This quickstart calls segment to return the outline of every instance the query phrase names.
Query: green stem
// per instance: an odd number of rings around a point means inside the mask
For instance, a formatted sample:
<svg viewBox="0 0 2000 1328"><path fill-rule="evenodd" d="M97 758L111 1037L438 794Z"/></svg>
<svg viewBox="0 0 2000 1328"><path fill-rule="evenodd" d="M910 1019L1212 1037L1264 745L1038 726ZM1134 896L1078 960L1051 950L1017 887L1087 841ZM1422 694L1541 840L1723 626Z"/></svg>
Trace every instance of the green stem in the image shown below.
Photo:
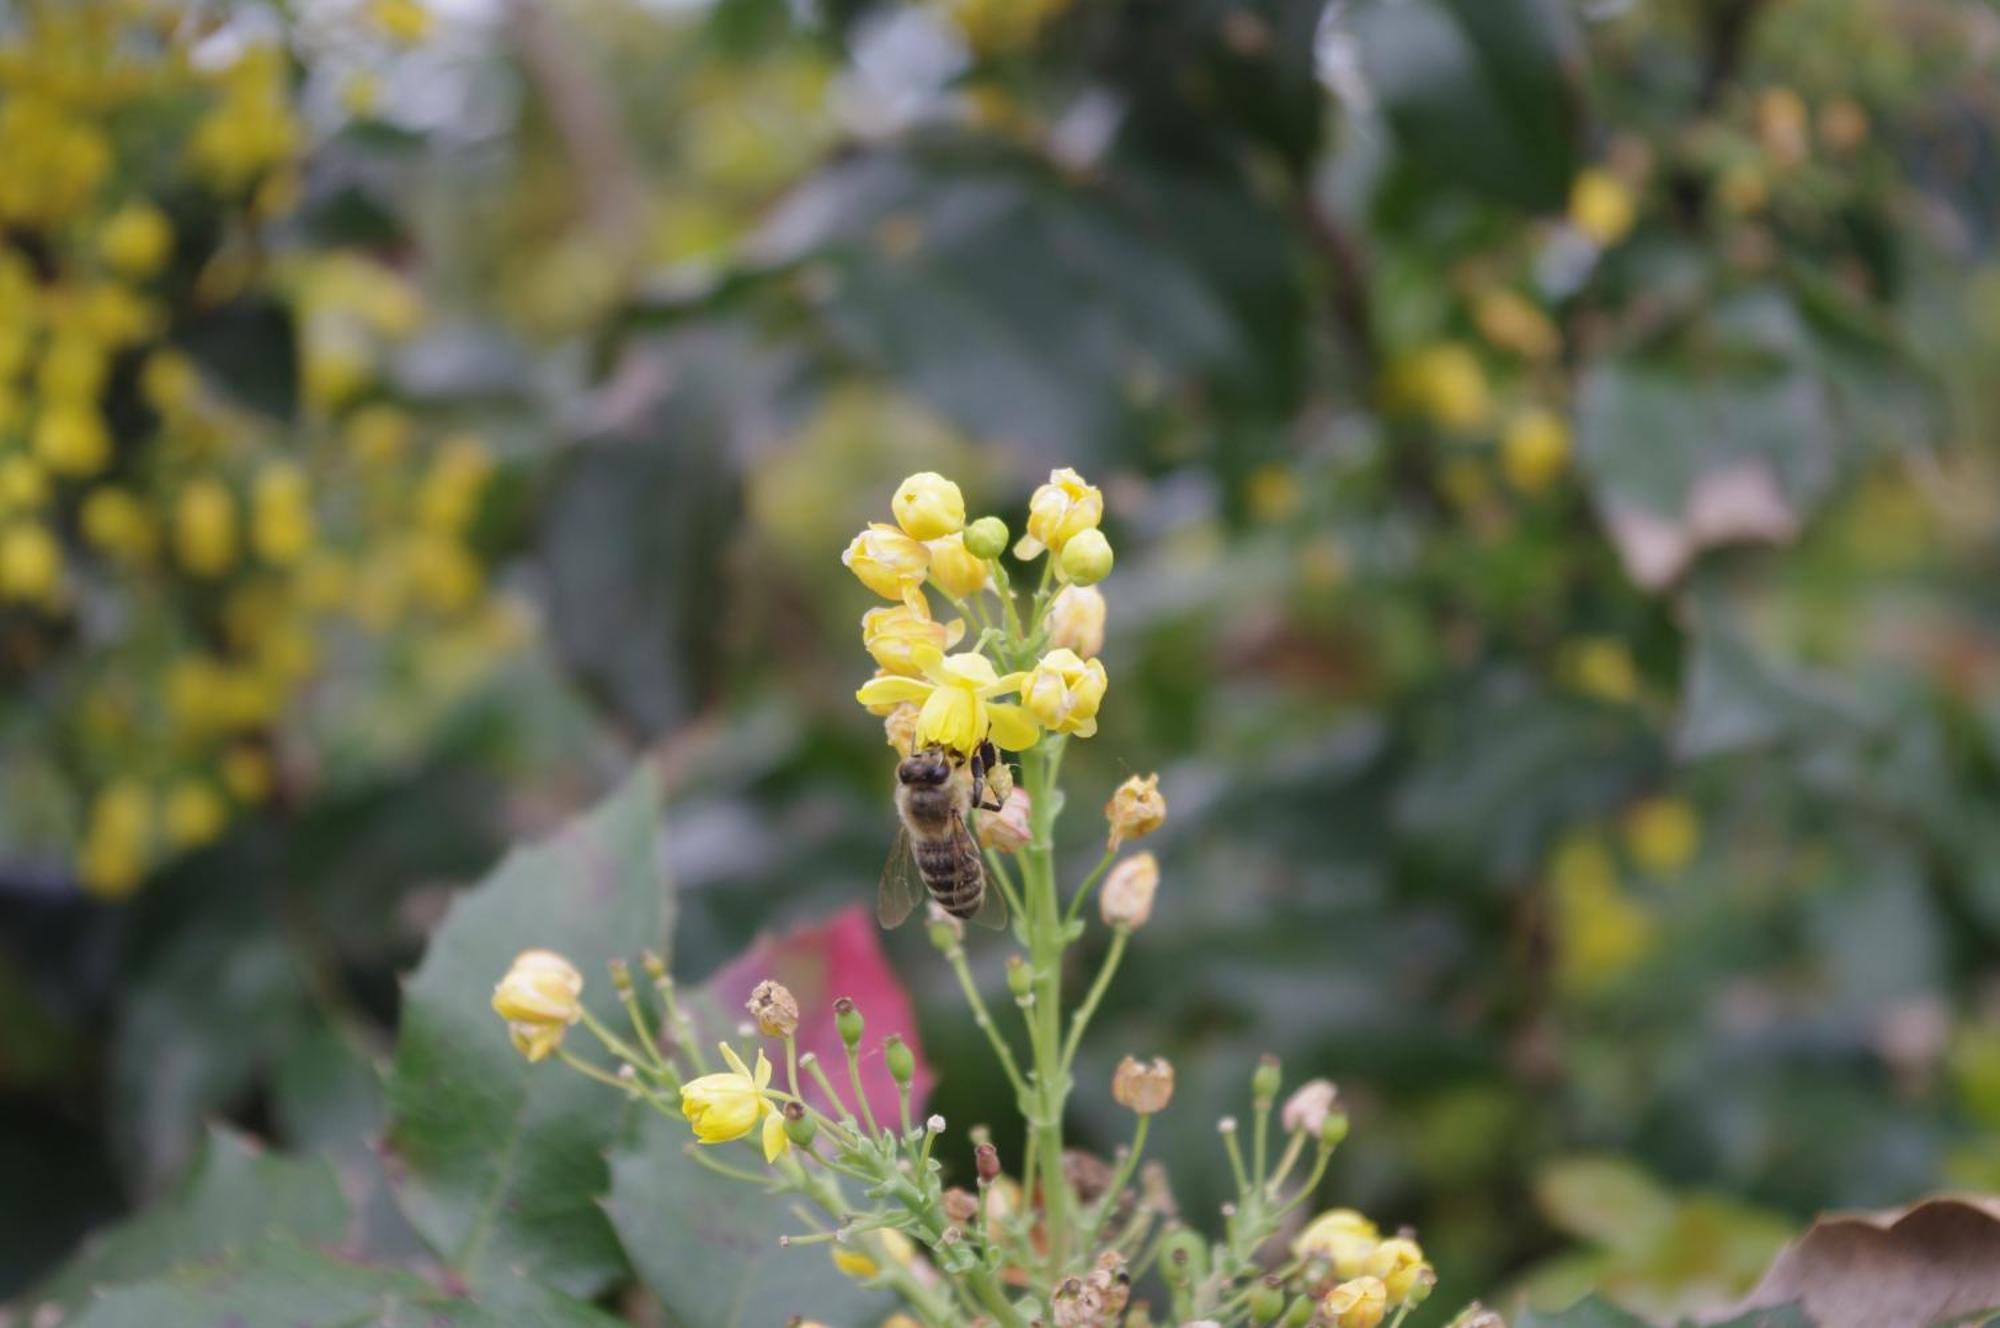
<svg viewBox="0 0 2000 1328"><path fill-rule="evenodd" d="M1112 862L1117 850L1108 848L1091 872L1079 886L1065 913L1065 922L1073 922L1080 913L1086 899Z"/></svg>
<svg viewBox="0 0 2000 1328"><path fill-rule="evenodd" d="M1062 1117L1069 1086L1061 1058L1061 971L1064 940L1052 860L1055 758L1044 743L1023 753L1024 774L1029 786L1033 840L1022 853L1023 885L1035 1009L1031 1021L1037 1112L1030 1124L1038 1158L1052 1273L1059 1273L1068 1263L1073 1232L1072 1201L1063 1167Z"/></svg>
<svg viewBox="0 0 2000 1328"><path fill-rule="evenodd" d="M639 1084L621 1079L615 1074L585 1061L566 1048L557 1047L557 1055L566 1065L590 1078L610 1086L629 1096L640 1093Z"/></svg>
<svg viewBox="0 0 2000 1328"><path fill-rule="evenodd" d="M1084 1031L1106 991L1118 966L1130 934L1129 928L1121 927L1115 930L1104 961L1092 986L1073 1017L1061 1061L1065 1073L1070 1068L1078 1051Z"/></svg>
<svg viewBox="0 0 2000 1328"><path fill-rule="evenodd" d="M1013 1053L992 1017L979 992L962 949L956 945L948 952L947 958L972 1011L976 1024L988 1038L1018 1098L1025 1094L1026 1088Z"/></svg>
<svg viewBox="0 0 2000 1328"><path fill-rule="evenodd" d="M1290 1140L1277 1168L1271 1177L1266 1188L1272 1195L1280 1188L1290 1173L1302 1151L1308 1135L1303 1129L1292 1132Z"/></svg>
<svg viewBox="0 0 2000 1328"><path fill-rule="evenodd" d="M857 1049L849 1046L846 1053L850 1082L864 1119L871 1139L879 1138L881 1132L862 1082L859 1067Z"/></svg>
<svg viewBox="0 0 2000 1328"><path fill-rule="evenodd" d="M858 1129L858 1122L836 1091L816 1055L810 1055L803 1061L807 1070L840 1118L847 1126Z"/></svg>
<svg viewBox="0 0 2000 1328"><path fill-rule="evenodd" d="M1080 1247L1087 1255L1095 1249L1099 1234L1104 1224L1116 1207L1118 1199L1130 1182L1145 1144L1150 1122L1150 1114L1141 1114L1137 1118L1133 1140L1127 1153L1117 1169L1098 1209L1088 1226Z"/></svg>
<svg viewBox="0 0 2000 1328"><path fill-rule="evenodd" d="M1011 874L1006 867L1004 858L995 850L989 848L984 850L990 873L999 886L1009 906L1011 916L1022 916L1024 909L1023 900L1018 888L1014 885Z"/></svg>

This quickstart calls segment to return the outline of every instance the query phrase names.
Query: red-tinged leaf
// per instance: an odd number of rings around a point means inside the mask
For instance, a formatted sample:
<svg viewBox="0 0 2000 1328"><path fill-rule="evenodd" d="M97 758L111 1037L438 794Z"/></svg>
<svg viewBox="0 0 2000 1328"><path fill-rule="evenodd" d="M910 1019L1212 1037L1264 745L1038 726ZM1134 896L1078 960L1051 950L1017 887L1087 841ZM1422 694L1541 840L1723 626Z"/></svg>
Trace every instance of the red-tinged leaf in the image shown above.
<svg viewBox="0 0 2000 1328"><path fill-rule="evenodd" d="M875 922L859 904L843 910L820 925L803 927L780 936L764 936L712 978L707 992L726 1017L745 1018L744 1004L757 982L770 977L790 989L800 1006L799 1051L815 1053L843 1097L849 1096L845 1051L834 1025L833 1003L843 995L852 998L866 1020L866 1034L860 1049L863 1086L879 1121L895 1120L897 1105L896 1087L882 1057L882 1043L891 1034L899 1034L914 1053L916 1068L912 1084L912 1112L921 1112L933 1078L923 1054L910 997L888 964ZM801 1076L803 1093L823 1108L819 1093Z"/></svg>

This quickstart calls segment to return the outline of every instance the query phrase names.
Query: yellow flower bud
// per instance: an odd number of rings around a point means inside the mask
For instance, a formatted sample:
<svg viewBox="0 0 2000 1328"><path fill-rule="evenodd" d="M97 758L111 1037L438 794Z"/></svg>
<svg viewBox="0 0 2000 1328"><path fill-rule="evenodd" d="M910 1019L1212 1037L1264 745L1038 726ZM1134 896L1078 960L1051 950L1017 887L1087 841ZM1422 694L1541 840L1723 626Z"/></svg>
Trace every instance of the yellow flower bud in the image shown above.
<svg viewBox="0 0 2000 1328"><path fill-rule="evenodd" d="M210 577L222 575L234 565L237 557L237 523L234 498L222 483L212 478L200 478L190 483L182 490L176 506L174 535L176 556L186 569L197 576Z"/></svg>
<svg viewBox="0 0 2000 1328"><path fill-rule="evenodd" d="M1158 777L1157 773L1143 777L1131 776L1117 788L1104 809L1110 828L1108 844L1113 850L1125 842L1141 838L1155 831L1163 824L1167 814L1167 804L1158 789Z"/></svg>
<svg viewBox="0 0 2000 1328"><path fill-rule="evenodd" d="M1100 660L1084 660L1066 648L1047 652L1021 686L1022 706L1035 721L1047 731L1089 737L1097 731L1096 716L1108 685L1107 674Z"/></svg>
<svg viewBox="0 0 2000 1328"><path fill-rule="evenodd" d="M1327 1211L1314 1218L1292 1242L1292 1253L1300 1259L1322 1258L1328 1261L1337 1277L1356 1278L1365 1272L1367 1261L1381 1240L1377 1226L1362 1214L1352 1209L1341 1208Z"/></svg>
<svg viewBox="0 0 2000 1328"><path fill-rule="evenodd" d="M17 454L0 457L0 514L32 511L42 506L48 500L49 488L46 471L34 458Z"/></svg>
<svg viewBox="0 0 2000 1328"><path fill-rule="evenodd" d="M189 778L178 782L169 790L163 811L163 827L168 841L179 849L192 849L212 842L225 828L228 817L227 804L219 792L204 780Z"/></svg>
<svg viewBox="0 0 2000 1328"><path fill-rule="evenodd" d="M1156 1114L1170 1103L1174 1088L1174 1071L1167 1059L1155 1057L1149 1064L1128 1055L1121 1060L1114 1073L1112 1091L1113 1100L1139 1115Z"/></svg>
<svg viewBox="0 0 2000 1328"><path fill-rule="evenodd" d="M1589 168L1580 173L1573 183L1569 201L1569 217L1575 227L1601 249L1614 247L1630 233L1636 219L1636 206L1630 190L1619 178L1600 168Z"/></svg>
<svg viewBox="0 0 2000 1328"><path fill-rule="evenodd" d="M368 13L373 24L391 41L406 45L416 45L429 36L434 23L434 15L418 0L369 0Z"/></svg>
<svg viewBox="0 0 2000 1328"><path fill-rule="evenodd" d="M1059 569L1063 578L1072 585L1089 586L1104 579L1112 569L1114 557L1110 543L1099 529L1082 530L1069 539L1059 554Z"/></svg>
<svg viewBox="0 0 2000 1328"><path fill-rule="evenodd" d="M991 572L988 564L970 553L965 547L963 535L955 534L929 543L931 580L948 595L962 600L985 589L991 584Z"/></svg>
<svg viewBox="0 0 2000 1328"><path fill-rule="evenodd" d="M109 371L109 359L104 349L95 339L80 333L63 333L51 343L37 366L36 381L37 391L45 404L60 403L81 406L91 405L101 394Z"/></svg>
<svg viewBox="0 0 2000 1328"><path fill-rule="evenodd" d="M314 519L309 499L305 472L298 466L288 463L274 463L266 466L257 476L252 497L251 533L253 548L266 563L286 567L296 562L310 546L314 537Z"/></svg>
<svg viewBox="0 0 2000 1328"><path fill-rule="evenodd" d="M97 236L98 252L108 266L120 275L135 280L142 280L156 274L171 255L174 237L172 227L164 213L147 203L137 202L127 205L107 219Z"/></svg>
<svg viewBox="0 0 2000 1328"><path fill-rule="evenodd" d="M1085 482L1074 469L1062 468L1052 472L1048 483L1037 488L1030 499L1027 532L1033 553L1044 547L1059 553L1070 539L1082 531L1096 528L1102 519L1104 505L1101 491Z"/></svg>
<svg viewBox="0 0 2000 1328"><path fill-rule="evenodd" d="M1513 289L1503 286L1493 286L1482 290L1476 298L1473 312L1474 320L1482 335L1494 345L1536 362L1552 360L1561 352L1562 335L1542 308Z"/></svg>
<svg viewBox="0 0 2000 1328"><path fill-rule="evenodd" d="M876 522L856 536L842 556L842 561L870 590L886 599L903 601L913 606L920 597L918 589L926 578L930 555L927 546L892 526Z"/></svg>
<svg viewBox="0 0 2000 1328"><path fill-rule="evenodd" d="M1699 848L1701 827L1697 813L1685 800L1671 797L1654 797L1642 802L1631 811L1626 824L1626 840L1634 861L1647 870L1667 874L1678 872L1692 861Z"/></svg>
<svg viewBox="0 0 2000 1328"><path fill-rule="evenodd" d="M199 384L199 376L193 362L181 352L163 349L148 354L140 373L140 388L145 401L162 415L173 416L186 409L193 399Z"/></svg>
<svg viewBox="0 0 2000 1328"><path fill-rule="evenodd" d="M1562 417L1546 409L1536 408L1522 412L1508 424L1502 440L1502 468L1510 484L1523 494L1534 495L1545 491L1567 468L1570 456L1570 440L1568 426Z"/></svg>
<svg viewBox="0 0 2000 1328"><path fill-rule="evenodd" d="M140 499L127 490L101 485L91 490L82 504L80 516L82 534L87 542L110 557L129 563L146 563L157 549L158 531L151 512Z"/></svg>
<svg viewBox="0 0 2000 1328"><path fill-rule="evenodd" d="M1366 1274L1382 1280L1388 1303L1401 1305L1426 1278L1435 1278L1419 1245L1406 1237L1394 1237L1381 1242L1368 1257L1366 1263Z"/></svg>
<svg viewBox="0 0 2000 1328"><path fill-rule="evenodd" d="M1326 1294L1321 1303L1321 1313L1333 1328L1376 1328L1385 1318L1388 1298L1386 1289L1381 1279L1371 1276L1362 1276L1339 1284Z"/></svg>
<svg viewBox="0 0 2000 1328"><path fill-rule="evenodd" d="M1121 860L1111 869L1104 882L1100 896L1100 915L1105 924L1112 927L1136 930L1149 920L1159 879L1158 861L1152 853L1146 852Z"/></svg>
<svg viewBox="0 0 2000 1328"><path fill-rule="evenodd" d="M128 897L144 878L145 862L142 850L130 843L86 839L77 864L79 884L89 893L99 898L115 900Z"/></svg>
<svg viewBox="0 0 2000 1328"><path fill-rule="evenodd" d="M32 437L32 447L36 458L52 472L67 476L88 476L98 473L108 464L111 454L111 437L102 417L92 404L57 403L46 406L37 419Z"/></svg>
<svg viewBox="0 0 2000 1328"><path fill-rule="evenodd" d="M918 658L921 647L943 652L958 641L965 628L961 620L946 624L935 622L925 610L904 603L868 610L862 618L863 646L879 666L889 673L912 677L919 676L922 671Z"/></svg>
<svg viewBox="0 0 2000 1328"><path fill-rule="evenodd" d="M1476 353L1462 342L1449 341L1427 346L1400 359L1389 369L1388 392L1393 405L1424 415L1441 428L1460 433L1476 432L1487 424L1492 410L1491 394L1484 367Z"/></svg>
<svg viewBox="0 0 2000 1328"><path fill-rule="evenodd" d="M876 1261L858 1249L837 1242L830 1246L830 1257L837 1270L847 1277L859 1281L866 1281L878 1276L880 1268Z"/></svg>
<svg viewBox="0 0 2000 1328"><path fill-rule="evenodd" d="M496 987L491 1000L492 1009L506 1021L515 1048L531 1062L540 1061L557 1048L569 1027L582 1018L581 992L584 984L580 972L562 956L548 950L530 950L520 953Z"/></svg>
<svg viewBox="0 0 2000 1328"><path fill-rule="evenodd" d="M1045 620L1049 631L1048 644L1052 647L1067 649L1088 660L1102 653L1107 610L1103 594L1093 586L1071 584L1061 590L1049 604Z"/></svg>
<svg viewBox="0 0 2000 1328"><path fill-rule="evenodd" d="M1574 685L1584 693L1611 703L1631 702L1639 693L1641 680L1637 665L1625 643L1613 637L1588 637L1564 644L1561 661L1563 671Z"/></svg>
<svg viewBox="0 0 2000 1328"><path fill-rule="evenodd" d="M933 472L922 472L906 478L898 488L892 500L892 511L903 532L915 540L928 542L959 533L965 525L965 507L961 491L956 484Z"/></svg>
<svg viewBox="0 0 2000 1328"><path fill-rule="evenodd" d="M0 532L0 599L49 605L54 602L63 572L63 558L61 548L49 527L38 522L11 525Z"/></svg>
<svg viewBox="0 0 2000 1328"><path fill-rule="evenodd" d="M407 412L395 406L379 402L360 407L350 416L344 429L347 446L364 466L388 466L407 454L414 436L414 424Z"/></svg>

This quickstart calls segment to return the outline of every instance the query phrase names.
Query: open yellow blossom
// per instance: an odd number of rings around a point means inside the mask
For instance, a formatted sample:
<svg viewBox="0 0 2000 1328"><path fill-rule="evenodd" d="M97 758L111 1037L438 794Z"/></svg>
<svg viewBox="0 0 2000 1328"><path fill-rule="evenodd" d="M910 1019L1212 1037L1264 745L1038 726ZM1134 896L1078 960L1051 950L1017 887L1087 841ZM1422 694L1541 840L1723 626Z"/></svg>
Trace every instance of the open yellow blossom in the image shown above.
<svg viewBox="0 0 2000 1328"><path fill-rule="evenodd" d="M1027 535L1016 551L1025 557L1033 557L1045 547L1058 553L1071 537L1084 530L1096 528L1102 519L1104 504L1101 490L1087 483L1073 468L1063 468L1052 471L1049 482L1037 488L1030 498Z"/></svg>
<svg viewBox="0 0 2000 1328"><path fill-rule="evenodd" d="M891 525L874 523L856 536L842 556L842 562L872 591L889 600L901 600L914 606L919 598L919 590L928 572L930 553L924 544Z"/></svg>
<svg viewBox="0 0 2000 1328"><path fill-rule="evenodd" d="M1028 675L1021 673L999 676L988 658L976 652L961 652L947 656L933 646L919 645L911 649L920 677L879 676L862 686L855 695L862 705L872 708L904 702L920 702L916 733L918 746L938 745L968 756L987 737L1000 747L1016 751L1032 745L1040 734L1034 722L1021 706L994 702L991 697L1019 691Z"/></svg>
<svg viewBox="0 0 2000 1328"><path fill-rule="evenodd" d="M1037 723L1051 732L1089 737L1097 731L1096 717L1108 684L1107 674L1100 660L1084 660L1066 648L1048 651L1020 688L1024 706Z"/></svg>
<svg viewBox="0 0 2000 1328"><path fill-rule="evenodd" d="M966 599L991 585L991 569L985 561L976 557L966 548L962 533L929 542L931 581L948 595L960 599Z"/></svg>
<svg viewBox="0 0 2000 1328"><path fill-rule="evenodd" d="M965 522L965 505L960 489L956 484L933 472L921 472L904 479L892 499L892 510L903 531L914 539L928 542L956 534L963 529Z"/></svg>
<svg viewBox="0 0 2000 1328"><path fill-rule="evenodd" d="M1367 1258L1366 1271L1383 1282L1389 1303L1400 1304L1408 1299L1419 1283L1434 1276L1419 1245L1413 1240L1403 1237L1394 1237L1381 1242Z"/></svg>
<svg viewBox="0 0 2000 1328"><path fill-rule="evenodd" d="M1339 1208L1320 1214L1292 1241L1292 1252L1298 1259L1324 1258L1332 1265L1336 1275L1345 1278L1357 1277L1366 1271L1369 1260L1380 1243L1380 1234L1376 1224L1355 1209Z"/></svg>
<svg viewBox="0 0 2000 1328"><path fill-rule="evenodd" d="M767 1162L774 1161L791 1147L782 1116L766 1095L772 1071L771 1064L760 1048L754 1074L726 1042L719 1047L731 1070L701 1076L681 1086L681 1107L698 1140L705 1144L725 1143L746 1137L761 1124L760 1143Z"/></svg>
<svg viewBox="0 0 2000 1328"><path fill-rule="evenodd" d="M1388 1298L1386 1288L1380 1278L1363 1276L1340 1283L1322 1299L1321 1310L1324 1321L1337 1328L1377 1328L1385 1316Z"/></svg>
<svg viewBox="0 0 2000 1328"><path fill-rule="evenodd" d="M880 667L889 673L905 676L920 676L921 669L914 652L918 646L927 646L941 652L956 644L965 631L963 620L955 620L948 624L935 622L924 608L899 604L870 610L862 617L863 646Z"/></svg>
<svg viewBox="0 0 2000 1328"><path fill-rule="evenodd" d="M567 1029L582 1017L582 976L570 962L554 952L538 949L521 952L494 991L490 1005L506 1021L513 1044L531 1063L542 1060L560 1044Z"/></svg>
<svg viewBox="0 0 2000 1328"><path fill-rule="evenodd" d="M92 405L61 402L43 410L36 422L32 436L34 456L52 472L66 476L88 476L100 471L110 462L111 437L101 415Z"/></svg>

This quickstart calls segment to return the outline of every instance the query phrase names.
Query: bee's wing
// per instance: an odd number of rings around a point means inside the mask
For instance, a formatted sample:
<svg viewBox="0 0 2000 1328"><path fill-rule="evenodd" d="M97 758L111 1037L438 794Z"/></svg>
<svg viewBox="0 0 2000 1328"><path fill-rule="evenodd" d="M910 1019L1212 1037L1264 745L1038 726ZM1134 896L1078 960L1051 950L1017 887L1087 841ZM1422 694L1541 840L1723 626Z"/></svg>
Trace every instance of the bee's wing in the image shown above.
<svg viewBox="0 0 2000 1328"><path fill-rule="evenodd" d="M916 866L906 827L899 825L880 883L877 902L878 922L886 929L892 929L901 924L926 895L926 888Z"/></svg>
<svg viewBox="0 0 2000 1328"><path fill-rule="evenodd" d="M1009 915L1005 895L990 871L986 875L984 892L979 907L971 919L974 924L997 930L1006 928Z"/></svg>

